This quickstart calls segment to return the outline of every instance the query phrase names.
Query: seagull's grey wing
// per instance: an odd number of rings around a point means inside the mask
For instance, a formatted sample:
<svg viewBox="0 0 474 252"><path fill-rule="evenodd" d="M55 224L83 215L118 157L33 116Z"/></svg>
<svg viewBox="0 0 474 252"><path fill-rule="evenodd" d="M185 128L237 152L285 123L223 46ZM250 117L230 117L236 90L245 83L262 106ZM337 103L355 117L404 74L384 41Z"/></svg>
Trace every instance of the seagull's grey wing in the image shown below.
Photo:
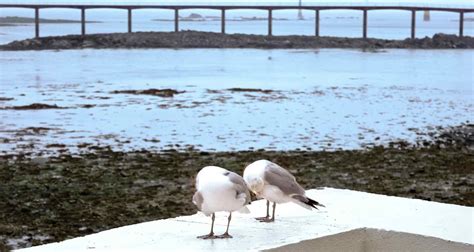
<svg viewBox="0 0 474 252"><path fill-rule="evenodd" d="M245 205L249 203L250 203L251 198L250 193L245 182L243 178L237 174L233 172L227 171L224 175L228 177L231 182L232 182L237 193L236 196L237 196L243 193L247 196L246 197Z"/></svg>
<svg viewBox="0 0 474 252"><path fill-rule="evenodd" d="M264 175L264 180L269 184L278 187L281 191L289 196L298 195L304 195L305 191L296 181L295 177L286 170L278 165L273 163L269 163L265 168Z"/></svg>

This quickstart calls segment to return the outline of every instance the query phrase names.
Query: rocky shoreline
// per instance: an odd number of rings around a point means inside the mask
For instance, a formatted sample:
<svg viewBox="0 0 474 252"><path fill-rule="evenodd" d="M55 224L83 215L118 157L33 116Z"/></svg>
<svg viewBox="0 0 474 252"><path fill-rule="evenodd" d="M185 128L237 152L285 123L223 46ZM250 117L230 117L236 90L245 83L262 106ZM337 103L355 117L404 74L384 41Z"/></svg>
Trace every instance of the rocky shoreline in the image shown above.
<svg viewBox="0 0 474 252"><path fill-rule="evenodd" d="M74 35L47 37L16 41L0 46L0 50L53 50L93 48L97 49L112 48L247 48L270 49L306 49L329 48L346 48L375 49L394 48L419 49L474 49L474 37L462 37L444 34L436 34L431 38L427 37L415 39L396 40L351 38L300 36L272 36L237 34L225 34L208 32L188 31L181 32L143 32L127 33L93 34L84 36Z"/></svg>
<svg viewBox="0 0 474 252"><path fill-rule="evenodd" d="M188 214L197 212L190 200L194 191L194 176L201 167L212 164L222 166L241 174L246 164L259 159L268 159L287 167L305 188L328 187L344 188L369 192L470 206L474 206L474 195L472 191L474 184L474 124L466 124L430 133L433 140L414 145L408 145L404 142L394 143L389 146L377 146L361 150L319 151L270 151L266 150L225 152L207 152L196 150L183 151L171 150L158 153L144 150L125 152L113 151L108 148L96 148L87 153L79 154L66 153L53 156L29 157L21 154L0 156L0 251L58 241L101 231L119 226Z"/></svg>

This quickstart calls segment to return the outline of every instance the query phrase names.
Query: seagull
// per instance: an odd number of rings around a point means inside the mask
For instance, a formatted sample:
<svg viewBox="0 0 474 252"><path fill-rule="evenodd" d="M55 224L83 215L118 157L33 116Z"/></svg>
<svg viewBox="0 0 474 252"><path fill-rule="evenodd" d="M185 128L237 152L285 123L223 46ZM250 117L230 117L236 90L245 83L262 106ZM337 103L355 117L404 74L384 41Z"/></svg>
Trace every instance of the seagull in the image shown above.
<svg viewBox="0 0 474 252"><path fill-rule="evenodd" d="M323 205L305 195L305 191L296 181L295 177L285 169L274 163L267 160L258 160L247 166L244 171L243 177L249 188L258 198L263 198L267 200L266 216L257 218L256 219L262 222L274 222L275 218L275 209L277 203L282 203L293 202L301 206L310 210L313 208L318 210L317 206L325 207ZM269 208L270 202L273 202L273 213L271 219L269 215Z"/></svg>
<svg viewBox="0 0 474 252"><path fill-rule="evenodd" d="M245 205L250 204L251 198L250 193L243 178L237 174L220 167L214 166L206 166L199 171L196 178L196 191L192 200L199 210L207 216L211 216L212 221L210 233L206 235L198 236L197 238L205 239L226 238L233 238L228 232L233 210L248 214L250 212ZM229 212L227 228L224 234L215 236L213 230L215 217L215 213L220 211L225 211Z"/></svg>

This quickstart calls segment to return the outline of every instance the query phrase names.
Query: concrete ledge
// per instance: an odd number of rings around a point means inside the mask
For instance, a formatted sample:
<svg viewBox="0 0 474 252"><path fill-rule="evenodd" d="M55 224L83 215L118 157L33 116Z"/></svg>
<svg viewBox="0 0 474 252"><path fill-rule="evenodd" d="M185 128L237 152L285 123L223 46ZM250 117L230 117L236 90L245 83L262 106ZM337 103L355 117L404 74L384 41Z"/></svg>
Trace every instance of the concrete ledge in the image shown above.
<svg viewBox="0 0 474 252"><path fill-rule="evenodd" d="M351 251L372 251L379 250L379 245L385 242L379 240L387 238L390 242L408 241L428 245L434 241L453 246L443 250L457 251L465 249L474 250L473 225L474 208L440 203L330 188L326 188L319 190L309 190L306 194L327 206L319 211L309 211L294 204L277 205L276 223L259 223L252 218L264 215L266 203L262 200L250 204L251 215L234 213L229 232L235 238L222 240L199 240L196 236L206 234L210 227L210 218L200 214L131 225L61 242L20 250L25 251L163 251L167 250L178 251L225 251L229 250L248 251L256 251L276 248L305 241L303 246L315 251L313 247L339 240L351 238L356 244ZM226 230L227 213L217 213L215 231L218 235ZM424 250L424 247L417 247L413 250ZM401 235L395 232L410 233ZM430 251L433 247L426 247ZM324 251L332 250L328 248Z"/></svg>

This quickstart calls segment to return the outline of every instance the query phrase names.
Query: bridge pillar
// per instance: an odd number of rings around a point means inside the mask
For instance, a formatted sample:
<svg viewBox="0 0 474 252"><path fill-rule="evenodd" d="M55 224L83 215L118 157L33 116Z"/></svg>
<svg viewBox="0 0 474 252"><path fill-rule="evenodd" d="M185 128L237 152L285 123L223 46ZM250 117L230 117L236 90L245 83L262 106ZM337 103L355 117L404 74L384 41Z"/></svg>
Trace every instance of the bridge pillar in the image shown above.
<svg viewBox="0 0 474 252"><path fill-rule="evenodd" d="M415 39L416 22L416 10L412 10L411 27L411 39Z"/></svg>
<svg viewBox="0 0 474 252"><path fill-rule="evenodd" d="M132 33L132 10L130 7L128 10L128 33Z"/></svg>
<svg viewBox="0 0 474 252"><path fill-rule="evenodd" d="M175 32L179 32L179 9L176 8L175 11Z"/></svg>
<svg viewBox="0 0 474 252"><path fill-rule="evenodd" d="M83 37L86 33L85 15L85 8L81 8L81 34Z"/></svg>
<svg viewBox="0 0 474 252"><path fill-rule="evenodd" d="M268 36L272 36L272 9L269 9L268 12Z"/></svg>
<svg viewBox="0 0 474 252"><path fill-rule="evenodd" d="M39 8L35 8L35 37L38 38L39 38L40 34L39 27Z"/></svg>
<svg viewBox="0 0 474 252"><path fill-rule="evenodd" d="M315 36L317 37L321 36L319 35L320 33L320 10L318 9L316 10L315 11Z"/></svg>
<svg viewBox="0 0 474 252"><path fill-rule="evenodd" d="M222 9L221 12L221 33L224 34L225 34L225 9Z"/></svg>
<svg viewBox="0 0 474 252"><path fill-rule="evenodd" d="M459 37L463 37L464 20L464 12L462 11L458 14L460 14L459 21Z"/></svg>
<svg viewBox="0 0 474 252"><path fill-rule="evenodd" d="M363 38L366 39L367 37L367 23L368 25L367 18L367 9L364 9L363 12Z"/></svg>

